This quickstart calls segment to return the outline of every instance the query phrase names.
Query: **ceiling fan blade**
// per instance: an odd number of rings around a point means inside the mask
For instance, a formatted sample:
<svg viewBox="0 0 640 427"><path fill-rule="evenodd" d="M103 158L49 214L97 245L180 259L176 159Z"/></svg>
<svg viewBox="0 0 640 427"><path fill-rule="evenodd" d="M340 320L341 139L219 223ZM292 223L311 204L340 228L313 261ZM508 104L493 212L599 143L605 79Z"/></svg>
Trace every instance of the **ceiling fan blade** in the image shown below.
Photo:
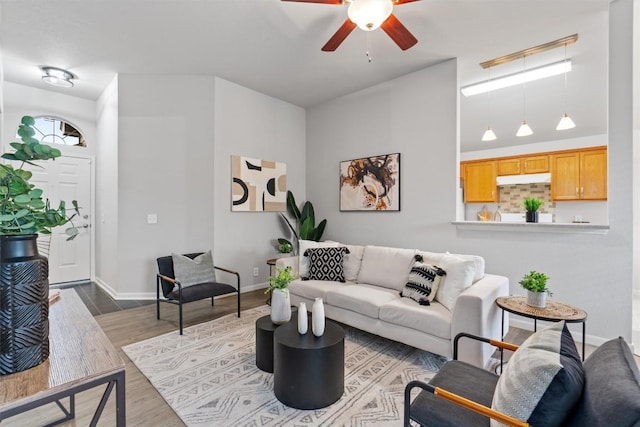
<svg viewBox="0 0 640 427"><path fill-rule="evenodd" d="M415 45L418 41L400 21L392 14L391 14L387 20L380 26L389 36L402 50L406 50Z"/></svg>
<svg viewBox="0 0 640 427"><path fill-rule="evenodd" d="M326 52L330 52L335 51L351 32L356 28L356 24L351 21L352 20L347 19L337 31L322 48L321 50Z"/></svg>
<svg viewBox="0 0 640 427"><path fill-rule="evenodd" d="M400 5L406 3L414 2L420 0L393 0L393 4L396 5ZM282 0L284 1L286 0Z"/></svg>
<svg viewBox="0 0 640 427"><path fill-rule="evenodd" d="M283 0L281 1L298 2L314 3L327 4L342 5L344 1L340 0ZM407 0L410 1L416 1L414 0Z"/></svg>

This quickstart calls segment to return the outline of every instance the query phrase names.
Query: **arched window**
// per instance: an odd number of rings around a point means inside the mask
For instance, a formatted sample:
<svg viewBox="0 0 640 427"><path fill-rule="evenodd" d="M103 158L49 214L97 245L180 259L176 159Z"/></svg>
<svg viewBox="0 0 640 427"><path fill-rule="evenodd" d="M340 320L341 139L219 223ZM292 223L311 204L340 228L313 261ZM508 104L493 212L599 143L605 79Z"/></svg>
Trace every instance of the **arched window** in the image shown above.
<svg viewBox="0 0 640 427"><path fill-rule="evenodd" d="M62 119L50 116L36 116L34 128L36 132L35 138L39 139L42 143L51 144L58 144L70 146L75 146L86 147L86 141L83 134L77 128L77 127Z"/></svg>

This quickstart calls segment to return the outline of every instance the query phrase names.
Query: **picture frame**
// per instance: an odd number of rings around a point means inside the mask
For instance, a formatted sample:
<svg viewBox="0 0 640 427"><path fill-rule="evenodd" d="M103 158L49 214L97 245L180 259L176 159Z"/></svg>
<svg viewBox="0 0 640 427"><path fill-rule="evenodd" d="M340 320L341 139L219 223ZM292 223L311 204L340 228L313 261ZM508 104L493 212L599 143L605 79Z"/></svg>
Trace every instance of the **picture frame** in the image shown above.
<svg viewBox="0 0 640 427"><path fill-rule="evenodd" d="M387 154L365 157L340 162L340 211L400 211L401 207L400 200L400 153Z"/></svg>

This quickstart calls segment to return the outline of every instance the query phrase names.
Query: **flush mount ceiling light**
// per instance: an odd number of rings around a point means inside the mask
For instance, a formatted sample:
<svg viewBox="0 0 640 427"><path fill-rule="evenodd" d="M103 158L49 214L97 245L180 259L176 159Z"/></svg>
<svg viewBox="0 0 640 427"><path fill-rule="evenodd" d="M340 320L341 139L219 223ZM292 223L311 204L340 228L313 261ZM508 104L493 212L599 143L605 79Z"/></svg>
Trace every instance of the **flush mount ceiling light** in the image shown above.
<svg viewBox="0 0 640 427"><path fill-rule="evenodd" d="M75 86L71 80L77 78L75 75L68 71L57 67L43 66L41 69L43 73L42 80L47 83L54 86L61 87L69 88Z"/></svg>

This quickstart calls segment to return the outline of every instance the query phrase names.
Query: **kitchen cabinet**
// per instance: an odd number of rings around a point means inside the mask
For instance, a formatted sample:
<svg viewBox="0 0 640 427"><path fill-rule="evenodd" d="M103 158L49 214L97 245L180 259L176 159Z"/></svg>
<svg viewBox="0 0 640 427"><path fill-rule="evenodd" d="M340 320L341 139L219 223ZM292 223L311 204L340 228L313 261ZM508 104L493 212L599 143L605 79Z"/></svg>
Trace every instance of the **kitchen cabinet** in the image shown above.
<svg viewBox="0 0 640 427"><path fill-rule="evenodd" d="M549 155L536 155L534 156L523 156L500 159L498 161L498 176L540 173L549 172Z"/></svg>
<svg viewBox="0 0 640 427"><path fill-rule="evenodd" d="M607 149L600 149L573 151L560 153L552 155L552 166L551 195L552 199L557 201L580 200L607 200Z"/></svg>
<svg viewBox="0 0 640 427"><path fill-rule="evenodd" d="M498 194L496 181L497 173L497 161L492 160L490 161L465 162L464 167L464 199L465 203L498 202Z"/></svg>

